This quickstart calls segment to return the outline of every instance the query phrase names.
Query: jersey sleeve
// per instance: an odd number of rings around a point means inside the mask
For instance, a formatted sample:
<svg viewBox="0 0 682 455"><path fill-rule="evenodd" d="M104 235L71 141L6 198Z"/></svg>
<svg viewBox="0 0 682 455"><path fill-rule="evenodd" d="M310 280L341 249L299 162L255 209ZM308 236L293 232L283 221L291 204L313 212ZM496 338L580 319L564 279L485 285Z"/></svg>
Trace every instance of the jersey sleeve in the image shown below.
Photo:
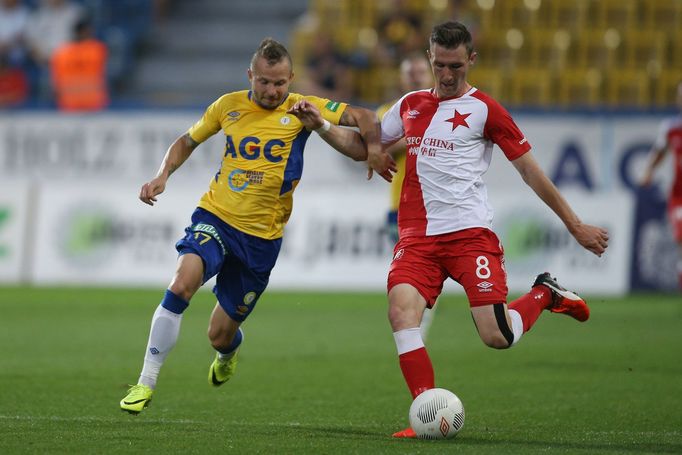
<svg viewBox="0 0 682 455"><path fill-rule="evenodd" d="M660 123L655 141L653 145L654 150L661 150L666 148L668 144L668 135L670 128L670 120L665 120Z"/></svg>
<svg viewBox="0 0 682 455"><path fill-rule="evenodd" d="M381 143L392 143L398 140L404 136L404 130L401 115L401 105L404 98L403 96L398 102L394 103L382 117L381 126Z"/></svg>
<svg viewBox="0 0 682 455"><path fill-rule="evenodd" d="M202 143L203 142L216 133L221 130L221 121L224 102L224 98L222 97L208 107L201 118L188 130L188 133L192 139L198 143Z"/></svg>
<svg viewBox="0 0 682 455"><path fill-rule="evenodd" d="M488 115L484 129L484 135L498 145L509 161L515 160L530 150L531 146L527 139L515 123L508 111L496 101L489 99L487 103L488 107Z"/></svg>
<svg viewBox="0 0 682 455"><path fill-rule="evenodd" d="M305 99L316 107L320 112L323 118L336 125L338 125L341 117L347 106L347 103L339 102L313 96L306 96Z"/></svg>

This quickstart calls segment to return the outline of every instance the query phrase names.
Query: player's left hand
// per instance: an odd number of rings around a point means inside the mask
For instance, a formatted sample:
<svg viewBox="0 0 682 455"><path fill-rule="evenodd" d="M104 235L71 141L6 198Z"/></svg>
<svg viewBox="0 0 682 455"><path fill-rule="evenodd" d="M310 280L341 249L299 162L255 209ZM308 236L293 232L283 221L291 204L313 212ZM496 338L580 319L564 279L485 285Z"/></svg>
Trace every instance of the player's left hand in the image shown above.
<svg viewBox="0 0 682 455"><path fill-rule="evenodd" d="M375 170L385 181L392 182L393 174L397 172L397 166L394 160L389 153L381 149L381 146L373 146L371 144L368 148L368 155L367 159L368 169L367 177L369 181L372 177Z"/></svg>
<svg viewBox="0 0 682 455"><path fill-rule="evenodd" d="M599 257L604 253L608 246L609 236L608 231L603 228L586 224L581 224L571 232L579 244Z"/></svg>
<svg viewBox="0 0 682 455"><path fill-rule="evenodd" d="M296 103L289 109L286 112L295 116L299 119L308 130L314 130L321 127L323 125L324 119L318 109L314 105L303 99Z"/></svg>

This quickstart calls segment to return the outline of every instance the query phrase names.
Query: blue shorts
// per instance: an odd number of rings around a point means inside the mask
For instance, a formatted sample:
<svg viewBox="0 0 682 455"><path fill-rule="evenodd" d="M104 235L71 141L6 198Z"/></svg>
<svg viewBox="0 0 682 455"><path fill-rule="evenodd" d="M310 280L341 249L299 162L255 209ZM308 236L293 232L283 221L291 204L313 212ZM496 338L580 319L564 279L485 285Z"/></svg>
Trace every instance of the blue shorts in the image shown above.
<svg viewBox="0 0 682 455"><path fill-rule="evenodd" d="M216 284L213 290L220 305L233 320L243 322L248 316L268 284L270 273L276 262L281 246L281 239L267 240L247 234L232 227L210 212L198 207L191 216L192 225L185 229L186 236L176 243L176 248L180 255L194 253L202 258L204 265L203 284L217 274Z"/></svg>

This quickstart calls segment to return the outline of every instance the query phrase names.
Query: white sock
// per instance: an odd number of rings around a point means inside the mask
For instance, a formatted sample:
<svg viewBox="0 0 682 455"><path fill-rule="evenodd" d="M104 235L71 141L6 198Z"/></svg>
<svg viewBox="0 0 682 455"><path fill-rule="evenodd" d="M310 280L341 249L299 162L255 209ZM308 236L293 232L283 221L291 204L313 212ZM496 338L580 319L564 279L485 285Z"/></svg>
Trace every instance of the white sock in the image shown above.
<svg viewBox="0 0 682 455"><path fill-rule="evenodd" d="M144 359L143 368L139 378L138 383L146 385L152 388L155 388L160 369L168 354L174 347L178 338L182 316L182 314L177 314L170 311L159 305L153 315L148 343Z"/></svg>
<svg viewBox="0 0 682 455"><path fill-rule="evenodd" d="M520 339L523 333L523 324L521 316L518 311L511 309L507 309L510 316L511 322L512 322L511 327L514 338L513 342L512 342L511 346L515 345Z"/></svg>
<svg viewBox="0 0 682 455"><path fill-rule="evenodd" d="M424 347L424 343L418 326L414 328L404 329L393 333L393 334L397 349L399 355Z"/></svg>

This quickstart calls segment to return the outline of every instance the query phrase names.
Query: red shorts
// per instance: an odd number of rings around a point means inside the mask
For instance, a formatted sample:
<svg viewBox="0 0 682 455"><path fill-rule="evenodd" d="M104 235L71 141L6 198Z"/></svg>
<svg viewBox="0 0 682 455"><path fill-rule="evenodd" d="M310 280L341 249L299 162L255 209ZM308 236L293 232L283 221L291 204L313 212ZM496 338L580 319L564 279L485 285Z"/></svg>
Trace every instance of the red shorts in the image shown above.
<svg viewBox="0 0 682 455"><path fill-rule="evenodd" d="M484 228L471 228L460 231L435 236L409 237L399 240L394 249L394 256L388 275L388 292L397 284L405 283L414 286L425 299L429 308L434 304L437 297L441 293L444 282L449 276L463 286L472 307L498 303L506 303L507 294L506 275L503 249L497 236L491 230Z"/></svg>
<svg viewBox="0 0 682 455"><path fill-rule="evenodd" d="M671 198L668 205L668 214L669 220L671 225L674 238L678 243L682 243L682 198Z"/></svg>

